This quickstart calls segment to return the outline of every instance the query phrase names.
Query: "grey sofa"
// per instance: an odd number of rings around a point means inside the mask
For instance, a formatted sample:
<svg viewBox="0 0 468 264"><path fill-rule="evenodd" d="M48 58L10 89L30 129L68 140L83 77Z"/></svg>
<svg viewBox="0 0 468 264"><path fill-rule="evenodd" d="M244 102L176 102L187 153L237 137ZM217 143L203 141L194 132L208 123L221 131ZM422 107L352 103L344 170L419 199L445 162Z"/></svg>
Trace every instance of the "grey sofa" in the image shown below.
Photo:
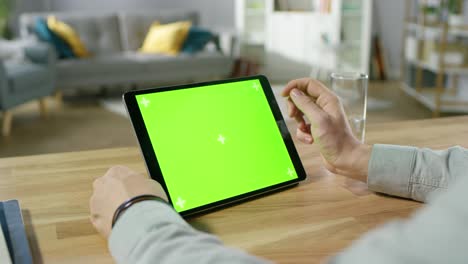
<svg viewBox="0 0 468 264"><path fill-rule="evenodd" d="M193 25L197 25L199 20L197 12L183 11L146 11L142 12L96 13L26 13L20 16L20 32L22 37L27 37L33 34L32 27L38 17L45 17L50 14L54 15L59 19L71 25L78 33L85 45L93 56L85 59L71 59L59 60L56 65L57 75L57 89L65 89L79 87L98 87L103 85L126 84L136 85L148 84L179 83L226 77L230 75L233 65L233 59L230 51L221 52L217 51L205 51L192 55L182 54L177 56L155 55L142 54L137 52L142 43L151 24L156 20L162 23L167 23L184 20L191 20Z"/></svg>
<svg viewBox="0 0 468 264"><path fill-rule="evenodd" d="M18 105L32 100L39 99L41 114L45 114L45 104L44 97L51 95L54 92L55 86L54 82L55 78L55 54L52 48L46 44L37 44L25 48L25 54L28 61L18 62L0 62L0 109L3 113L3 119L2 134L7 137L10 133L12 118L12 114L11 109Z"/></svg>

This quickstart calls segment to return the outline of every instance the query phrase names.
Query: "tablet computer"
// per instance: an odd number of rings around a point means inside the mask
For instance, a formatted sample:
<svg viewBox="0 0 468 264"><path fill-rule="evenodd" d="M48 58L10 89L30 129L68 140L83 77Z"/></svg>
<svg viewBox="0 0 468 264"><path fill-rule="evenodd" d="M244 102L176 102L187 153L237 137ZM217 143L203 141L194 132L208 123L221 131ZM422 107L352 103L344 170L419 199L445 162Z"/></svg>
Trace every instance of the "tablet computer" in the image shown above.
<svg viewBox="0 0 468 264"><path fill-rule="evenodd" d="M237 202L296 184L306 178L306 174L278 106L268 80L263 75L250 77L134 91L125 93L123 97L144 157L149 175L161 184L175 210L183 216L193 215Z"/></svg>

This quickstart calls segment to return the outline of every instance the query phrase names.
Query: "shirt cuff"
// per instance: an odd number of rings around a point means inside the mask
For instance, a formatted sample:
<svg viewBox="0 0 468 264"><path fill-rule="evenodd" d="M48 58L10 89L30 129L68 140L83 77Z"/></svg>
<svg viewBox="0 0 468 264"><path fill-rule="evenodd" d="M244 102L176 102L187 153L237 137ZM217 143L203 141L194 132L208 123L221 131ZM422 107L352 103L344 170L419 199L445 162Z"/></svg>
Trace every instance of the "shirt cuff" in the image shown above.
<svg viewBox="0 0 468 264"><path fill-rule="evenodd" d="M417 152L417 148L413 147L376 144L373 147L369 164L368 177L367 183L369 189L376 192L380 192L400 197L411 198L411 188L410 181L414 167Z"/></svg>
<svg viewBox="0 0 468 264"><path fill-rule="evenodd" d="M109 239L109 248L112 255L118 262L125 262L133 249L134 249L141 238L148 233L150 229L156 226L161 226L165 224L176 224L186 227L188 225L170 205L157 201L143 201L133 205L126 210L119 218L112 230Z"/></svg>

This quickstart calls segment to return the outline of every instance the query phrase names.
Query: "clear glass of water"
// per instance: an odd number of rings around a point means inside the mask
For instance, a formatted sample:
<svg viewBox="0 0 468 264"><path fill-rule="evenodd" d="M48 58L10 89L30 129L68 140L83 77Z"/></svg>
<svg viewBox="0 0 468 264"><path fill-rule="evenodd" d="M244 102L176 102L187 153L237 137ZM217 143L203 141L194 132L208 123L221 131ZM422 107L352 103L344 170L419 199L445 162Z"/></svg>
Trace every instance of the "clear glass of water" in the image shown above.
<svg viewBox="0 0 468 264"><path fill-rule="evenodd" d="M364 143L365 135L367 100L368 82L368 77L366 74L349 72L350 73L332 73L330 77L331 88L339 97L343 105L351 128L355 136L362 142Z"/></svg>

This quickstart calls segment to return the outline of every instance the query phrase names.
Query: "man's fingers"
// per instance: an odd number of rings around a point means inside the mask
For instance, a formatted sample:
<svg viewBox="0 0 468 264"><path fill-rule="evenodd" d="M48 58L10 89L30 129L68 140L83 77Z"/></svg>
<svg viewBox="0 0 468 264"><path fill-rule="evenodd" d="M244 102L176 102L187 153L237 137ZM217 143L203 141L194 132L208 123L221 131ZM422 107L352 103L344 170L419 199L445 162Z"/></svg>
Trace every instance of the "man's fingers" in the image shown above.
<svg viewBox="0 0 468 264"><path fill-rule="evenodd" d="M306 144L311 144L315 141L310 133L307 133L298 128L297 128L296 132L296 136L298 140Z"/></svg>
<svg viewBox="0 0 468 264"><path fill-rule="evenodd" d="M93 182L93 188L96 189L101 185L104 184L105 180L105 178L104 177L100 177L96 179Z"/></svg>
<svg viewBox="0 0 468 264"><path fill-rule="evenodd" d="M291 92L291 98L296 106L303 113L308 117L311 122L320 120L321 116L322 118L323 111L317 106L313 100L302 91L298 89L293 89Z"/></svg>
<svg viewBox="0 0 468 264"><path fill-rule="evenodd" d="M281 94L281 95L285 97L289 96L292 89L299 89L303 91L306 91L308 83L309 85L310 78L302 78L300 79L296 79L291 81L286 85Z"/></svg>
<svg viewBox="0 0 468 264"><path fill-rule="evenodd" d="M93 194L90 199L89 202L89 206L90 212L93 216L95 212L96 212L95 203L95 194Z"/></svg>
<svg viewBox="0 0 468 264"><path fill-rule="evenodd" d="M307 125L302 113L300 112L297 113L299 114L294 115L293 118L296 122L298 126L298 128L306 132Z"/></svg>
<svg viewBox="0 0 468 264"><path fill-rule="evenodd" d="M310 78L301 78L303 79L298 79L290 81L283 90L281 94L284 97L290 96L291 91L294 89L298 89L302 91L308 95L313 97L316 98L323 94L330 94L332 93L325 85L318 81Z"/></svg>
<svg viewBox="0 0 468 264"><path fill-rule="evenodd" d="M297 115L298 111L297 108L291 100L290 98L287 99L288 111L289 117L293 117Z"/></svg>

